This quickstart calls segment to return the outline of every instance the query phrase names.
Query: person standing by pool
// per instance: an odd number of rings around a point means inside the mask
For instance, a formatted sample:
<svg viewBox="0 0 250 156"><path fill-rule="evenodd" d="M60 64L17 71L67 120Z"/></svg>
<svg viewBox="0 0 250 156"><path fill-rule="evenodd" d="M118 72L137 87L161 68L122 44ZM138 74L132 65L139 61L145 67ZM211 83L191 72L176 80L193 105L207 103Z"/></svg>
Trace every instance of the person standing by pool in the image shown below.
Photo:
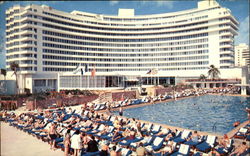
<svg viewBox="0 0 250 156"><path fill-rule="evenodd" d="M80 133L79 129L78 131L77 129L71 138L70 142L71 140L71 148L75 149L74 150L74 156L78 156L80 152L80 151L82 148L82 141Z"/></svg>
<svg viewBox="0 0 250 156"><path fill-rule="evenodd" d="M71 136L70 131L72 130L68 129L67 130L67 131L64 137L64 142L63 140L64 144L64 148L65 146L64 152L64 156L68 156L69 155L70 143L70 138Z"/></svg>
<svg viewBox="0 0 250 156"><path fill-rule="evenodd" d="M116 146L117 145L113 146L111 152L110 151L110 156L121 156L121 152L116 151Z"/></svg>
<svg viewBox="0 0 250 156"><path fill-rule="evenodd" d="M122 116L123 116L123 109L121 104L119 110L119 115Z"/></svg>
<svg viewBox="0 0 250 156"><path fill-rule="evenodd" d="M89 152L97 152L99 150L98 147L98 143L96 141L94 136L91 136L91 138L89 142L87 144L88 146L86 151Z"/></svg>
<svg viewBox="0 0 250 156"><path fill-rule="evenodd" d="M249 114L247 115L249 120L250 120L250 108L246 107L246 112Z"/></svg>
<svg viewBox="0 0 250 156"><path fill-rule="evenodd" d="M48 132L50 140L51 149L55 150L55 140L57 136L56 135L56 124L54 123L53 122L49 128L49 134Z"/></svg>
<svg viewBox="0 0 250 156"><path fill-rule="evenodd" d="M136 152L137 156L143 156L147 154L145 147L143 147L143 143L141 142L140 141L139 146L136 150Z"/></svg>

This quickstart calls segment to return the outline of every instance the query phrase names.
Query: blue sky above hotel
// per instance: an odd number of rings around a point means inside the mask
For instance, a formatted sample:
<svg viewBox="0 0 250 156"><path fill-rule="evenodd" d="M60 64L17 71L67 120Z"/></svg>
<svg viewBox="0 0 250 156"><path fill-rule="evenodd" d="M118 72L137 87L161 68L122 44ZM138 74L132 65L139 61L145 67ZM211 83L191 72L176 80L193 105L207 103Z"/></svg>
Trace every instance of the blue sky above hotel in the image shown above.
<svg viewBox="0 0 250 156"><path fill-rule="evenodd" d="M63 11L68 12L75 10L86 12L101 14L117 15L119 8L131 8L135 9L135 14L138 15L165 13L179 11L196 8L199 0L185 1L176 1L178 0L170 1L160 1L154 0L156 1L14 1L0 2L0 63L0 68L5 68L5 50L4 46L5 26L5 10L14 5L19 4L25 6L31 4L36 4L40 5L44 4L50 6L55 9ZM239 30L239 34L236 38L235 44L244 43L249 44L249 0L216 0L221 6L231 9L232 13L240 23Z"/></svg>

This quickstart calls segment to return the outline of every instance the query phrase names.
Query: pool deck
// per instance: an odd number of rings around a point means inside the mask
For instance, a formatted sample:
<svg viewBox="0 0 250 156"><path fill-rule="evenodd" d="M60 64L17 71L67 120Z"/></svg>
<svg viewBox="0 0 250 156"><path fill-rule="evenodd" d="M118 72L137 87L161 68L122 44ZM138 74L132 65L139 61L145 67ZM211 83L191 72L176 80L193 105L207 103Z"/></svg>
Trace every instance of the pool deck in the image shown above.
<svg viewBox="0 0 250 156"><path fill-rule="evenodd" d="M229 138L231 138L237 133L239 129L245 126L250 123L250 120L248 120L242 123L238 126L229 132L227 134Z"/></svg>
<svg viewBox="0 0 250 156"><path fill-rule="evenodd" d="M227 94L213 93L208 93L208 95L218 95L227 96L231 96L244 97L250 97L250 95L246 95L236 94Z"/></svg>
<svg viewBox="0 0 250 156"><path fill-rule="evenodd" d="M9 126L9 124L4 122L0 122L0 129L1 127L0 134L0 144L1 146L0 151L0 155L3 156L56 156L60 155L62 156L64 154L61 150L57 149L56 151L51 150L49 144L41 141L31 135L30 135L11 126Z"/></svg>

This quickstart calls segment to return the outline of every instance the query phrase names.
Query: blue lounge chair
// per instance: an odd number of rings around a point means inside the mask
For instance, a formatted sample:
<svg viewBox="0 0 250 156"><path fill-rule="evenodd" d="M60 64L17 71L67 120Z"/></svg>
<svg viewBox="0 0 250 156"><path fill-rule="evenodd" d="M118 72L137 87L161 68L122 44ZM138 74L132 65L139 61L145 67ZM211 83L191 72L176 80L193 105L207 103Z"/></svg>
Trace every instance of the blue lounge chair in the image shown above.
<svg viewBox="0 0 250 156"><path fill-rule="evenodd" d="M196 148L198 150L202 152L203 152L207 153L210 149L211 151L212 146L213 148L216 141L216 136L214 136L208 135L208 136L205 142L202 143L197 145Z"/></svg>
<svg viewBox="0 0 250 156"><path fill-rule="evenodd" d="M82 156L100 156L100 151L96 151L98 152L87 152L80 155Z"/></svg>
<svg viewBox="0 0 250 156"><path fill-rule="evenodd" d="M151 136L147 139L144 138L143 140L147 142L144 143L144 146L148 146L148 145L152 144L153 140L154 142L154 137Z"/></svg>
<svg viewBox="0 0 250 156"><path fill-rule="evenodd" d="M151 131L151 133L156 134L160 132L161 126L159 125L154 125Z"/></svg>
<svg viewBox="0 0 250 156"><path fill-rule="evenodd" d="M126 148L122 148L121 151L122 156L128 156L133 152L131 150Z"/></svg>
<svg viewBox="0 0 250 156"><path fill-rule="evenodd" d="M233 147L233 142L234 142L231 138L229 144L227 147L216 147L215 150L221 155L226 155L232 151Z"/></svg>
<svg viewBox="0 0 250 156"><path fill-rule="evenodd" d="M246 135L248 131L249 130L245 127L241 127L243 128L240 128L238 132L234 135L234 138L243 139L245 139L247 136Z"/></svg>
<svg viewBox="0 0 250 156"><path fill-rule="evenodd" d="M205 136L202 136L197 142L192 140L192 139L188 141L187 141L183 143L190 146L195 146L203 142L204 140L205 142Z"/></svg>
<svg viewBox="0 0 250 156"><path fill-rule="evenodd" d="M181 144L179 149L178 152L176 152L170 155L173 156L188 156L190 151L190 146L189 145Z"/></svg>
<svg viewBox="0 0 250 156"><path fill-rule="evenodd" d="M162 148L164 140L164 138L158 137L156 137L151 145L153 150L156 151L160 149L161 148Z"/></svg>
<svg viewBox="0 0 250 156"><path fill-rule="evenodd" d="M135 139L131 140L126 140L126 139L118 143L122 146L128 146L132 143L134 143L142 140L143 138L136 137Z"/></svg>
<svg viewBox="0 0 250 156"><path fill-rule="evenodd" d="M172 140L177 143L181 143L185 142L187 138L191 135L191 132L186 130L184 130L181 135L182 136L177 137L174 139Z"/></svg>

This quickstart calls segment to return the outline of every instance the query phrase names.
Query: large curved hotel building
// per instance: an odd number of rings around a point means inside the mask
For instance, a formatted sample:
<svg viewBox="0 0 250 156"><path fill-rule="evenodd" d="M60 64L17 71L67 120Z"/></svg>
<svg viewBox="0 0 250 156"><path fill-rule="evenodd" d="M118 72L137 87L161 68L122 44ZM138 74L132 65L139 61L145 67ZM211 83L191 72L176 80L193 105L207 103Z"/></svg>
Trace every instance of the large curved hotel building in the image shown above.
<svg viewBox="0 0 250 156"><path fill-rule="evenodd" d="M20 67L19 76L20 89L29 88L32 92L36 92L42 89L72 89L76 88L87 89L121 88L138 84L148 85L161 84L174 84L184 79L198 77L202 74L207 74L210 65L214 65L221 69L221 77L230 78L236 77L238 71L234 68L234 38L237 33L239 24L232 14L230 10L221 6L215 1L199 1L197 8L177 12L147 15L135 15L136 10L130 9L119 9L118 15L106 15L82 12L81 11L63 12L44 5L13 6L6 11L6 45L7 69L10 70L10 63L14 62L18 63ZM83 71L75 74L73 72L79 64ZM231 72L223 74L230 70L235 70L234 74ZM91 76L92 69L96 71L94 75Z"/></svg>

